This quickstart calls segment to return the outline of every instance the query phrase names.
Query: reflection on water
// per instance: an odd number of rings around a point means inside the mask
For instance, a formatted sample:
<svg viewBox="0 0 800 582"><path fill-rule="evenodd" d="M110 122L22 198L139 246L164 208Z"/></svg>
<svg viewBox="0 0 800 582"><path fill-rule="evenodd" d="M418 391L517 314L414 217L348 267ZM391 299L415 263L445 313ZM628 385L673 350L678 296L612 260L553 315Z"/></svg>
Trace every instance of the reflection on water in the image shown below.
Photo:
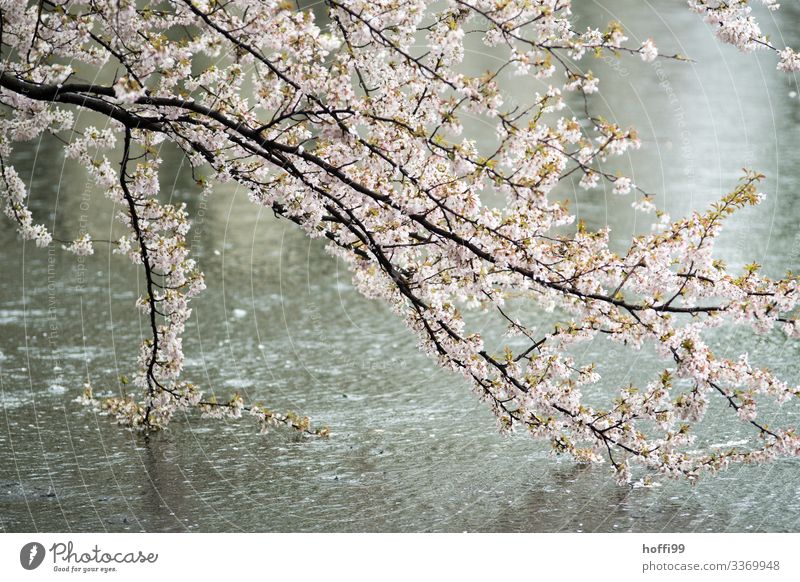
<svg viewBox="0 0 800 582"><path fill-rule="evenodd" d="M305 442L280 432L260 437L248 422L202 421L195 415L177 419L168 431L145 438L121 430L72 401L88 377L99 392L119 391L118 377L133 370L135 347L146 332L132 305L143 282L135 269L103 248L81 265L75 257L24 246L7 226L0 233L3 277L0 289L0 448L0 526L3 530L298 531L730 531L797 530L800 525L800 463L786 460L764 467L739 467L694 486L670 481L654 489L622 489L612 483L605 467L586 468L548 457L547 446L523 437L504 439L496 433L493 419L462 383L419 354L409 333L382 305L366 301L352 290L346 270L290 226L253 210L243 191L223 190L202 201L177 156L164 165L176 173L162 178L173 197L186 202L195 223L191 238L211 287L198 301L186 335L187 375L223 396L236 390L280 408L299 410L334 428L331 440ZM655 67L630 59L584 62L602 77L603 92L595 107L617 121L638 126L646 146L618 167L636 167L635 180L674 216L702 207L732 188L743 164L768 174L766 203L733 219L720 242L719 254L732 266L758 260L771 275L798 268L800 256L798 181L800 100L792 96L793 79L775 73L773 56L743 56L712 41L711 32L681 5L653 9L618 0L581 3L581 26L618 18L631 28L631 38L653 36L664 52L681 52L698 59L696 65L662 62ZM85 220L97 239L113 236L112 208L73 165L62 165L59 146L45 141L20 152L16 159L24 177L31 177L34 210L56 226L56 236L69 239ZM630 199L599 192L588 194L564 188L578 214L593 228L610 224L616 245L649 227L629 206ZM776 335L754 340L743 330L729 329L717 339L723 352L750 344L751 358L796 381L799 347ZM580 356L601 362L606 388L641 379L658 364L647 351L631 355L598 340ZM705 440L719 443L743 437L736 422L707 425ZM797 7L786 5L781 25L786 44L800 44ZM509 82L508 98L522 99L530 86ZM486 56L473 51L470 64L484 69Z"/></svg>

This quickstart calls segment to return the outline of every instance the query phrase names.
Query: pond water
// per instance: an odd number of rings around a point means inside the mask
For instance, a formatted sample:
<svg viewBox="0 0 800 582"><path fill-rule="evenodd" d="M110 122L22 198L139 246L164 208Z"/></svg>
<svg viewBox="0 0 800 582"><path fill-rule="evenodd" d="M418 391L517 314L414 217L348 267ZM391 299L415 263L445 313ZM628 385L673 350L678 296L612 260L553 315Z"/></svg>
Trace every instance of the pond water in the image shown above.
<svg viewBox="0 0 800 582"><path fill-rule="evenodd" d="M148 331L132 305L144 281L134 268L102 246L83 263L57 249L43 250L21 242L7 221L0 233L0 448L0 531L796 531L800 525L800 460L783 460L767 466L740 466L695 485L669 481L654 489L615 486L606 466L586 468L548 455L549 446L524 437L501 438L492 417L460 379L444 372L418 352L410 332L381 304L367 301L353 290L348 271L294 227L252 207L244 191L224 187L202 201L179 157L165 149L164 189L187 205L195 223L190 237L210 287L196 302L184 343L188 357L186 377L223 396L238 390L275 408L299 410L333 429L330 440L300 440L280 430L261 437L249 421L205 421L194 415L177 418L167 431L143 439L73 402L87 378L99 393L117 393L121 374L131 375L137 345ZM719 242L718 255L734 266L757 260L772 275L800 268L800 130L800 100L794 78L777 73L773 55L743 55L714 41L709 29L681 3L606 1L576 2L581 26L617 19L629 27L632 39L654 38L663 52L679 52L695 58L695 64L661 61L655 66L630 59L585 62L601 77L602 92L593 105L610 117L639 129L645 146L617 167L635 167L635 183L658 194L656 201L674 217L702 208L731 190L745 165L767 174L765 203L732 219ZM21 147L15 161L32 190L31 205L66 240L85 224L98 240L118 233L109 204L63 156L59 144L45 141ZM630 208L631 199L602 192L577 192L562 190L590 227L610 226L616 246L650 225ZM752 360L775 369L796 383L800 345L777 334L757 338L729 327L716 339L722 352L749 351ZM580 355L600 362L606 388L642 381L659 365L647 350L629 354L598 340ZM781 44L800 46L800 8L789 3L765 26ZM701 436L708 442L726 442L748 437L737 422L711 421ZM509 78L508 98L524 98L530 87ZM469 52L470 67L486 68L490 56ZM783 412L783 419L797 424L797 410Z"/></svg>

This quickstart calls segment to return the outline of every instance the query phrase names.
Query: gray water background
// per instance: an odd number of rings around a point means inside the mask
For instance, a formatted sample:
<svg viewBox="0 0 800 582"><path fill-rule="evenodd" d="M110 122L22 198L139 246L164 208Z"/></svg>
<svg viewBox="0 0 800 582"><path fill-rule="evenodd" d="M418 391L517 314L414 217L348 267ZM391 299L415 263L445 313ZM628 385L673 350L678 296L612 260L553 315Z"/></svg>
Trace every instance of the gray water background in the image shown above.
<svg viewBox="0 0 800 582"><path fill-rule="evenodd" d="M148 332L132 305L144 282L137 270L102 244L84 263L54 247L48 251L20 242L8 220L0 231L0 531L797 531L800 524L800 461L782 460L766 466L738 466L694 486L670 480L653 489L615 486L607 466L585 467L548 456L548 445L520 436L501 438L493 419L461 379L440 370L417 350L412 334L383 306L355 293L345 266L327 255L318 241L310 242L293 226L251 206L243 190L225 185L203 201L180 157L165 149L162 185L175 201L185 201L194 223L190 238L210 287L198 300L184 340L188 377L224 398L238 390L275 408L298 410L334 431L329 440L304 440L280 431L260 437L250 421L206 421L193 414L177 418L167 431L143 439L73 402L88 378L98 393L118 393L120 375L132 375L137 344ZM734 267L757 260L771 276L800 268L800 166L800 101L795 77L777 73L773 54L744 55L715 41L709 29L680 2L615 1L575 2L581 27L620 19L638 41L652 35L662 51L688 54L696 63L661 61L654 67L634 58L583 61L601 77L601 92L592 105L614 120L639 128L644 148L612 167L630 172L674 218L707 205L734 187L744 165L765 173L767 201L732 218L720 240L717 254ZM86 225L96 239L120 234L109 204L73 164L65 164L59 143L48 140L19 146L14 160L31 189L31 207L66 240ZM562 188L561 193L590 228L610 226L616 247L649 228L648 218L630 209L631 198ZM727 328L716 338L722 353L749 352L752 360L797 383L800 345L776 333L756 338L742 329ZM579 357L600 362L603 384L592 397L603 397L622 384L646 382L661 365L648 350L629 352L600 340L583 349ZM779 44L800 46L800 8L788 2L773 20L767 14L764 24ZM720 404L700 435L706 443L726 443L750 436ZM509 100L529 98L533 85L511 77L504 81ZM482 71L492 59L479 50L467 53L468 65ZM797 425L797 410L787 410L782 417ZM535 311L518 306L530 318Z"/></svg>

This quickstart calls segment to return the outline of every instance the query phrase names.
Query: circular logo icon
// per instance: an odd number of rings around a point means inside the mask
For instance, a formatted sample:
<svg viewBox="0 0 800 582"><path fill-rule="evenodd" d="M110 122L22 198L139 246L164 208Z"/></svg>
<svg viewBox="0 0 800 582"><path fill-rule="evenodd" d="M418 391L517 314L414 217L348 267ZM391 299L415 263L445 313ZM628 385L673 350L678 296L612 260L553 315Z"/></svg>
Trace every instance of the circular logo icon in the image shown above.
<svg viewBox="0 0 800 582"><path fill-rule="evenodd" d="M27 570L33 570L40 566L45 557L45 549L43 545L37 542L30 542L23 546L20 552L20 562L23 568Z"/></svg>

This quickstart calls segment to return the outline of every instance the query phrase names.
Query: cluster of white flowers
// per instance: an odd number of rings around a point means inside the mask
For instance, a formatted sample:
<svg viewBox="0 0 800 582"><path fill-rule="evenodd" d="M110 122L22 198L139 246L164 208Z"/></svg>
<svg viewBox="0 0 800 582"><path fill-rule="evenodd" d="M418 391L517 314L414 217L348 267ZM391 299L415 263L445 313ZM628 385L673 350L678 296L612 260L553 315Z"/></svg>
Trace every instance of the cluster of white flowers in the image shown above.
<svg viewBox="0 0 800 582"><path fill-rule="evenodd" d="M85 232L83 235L68 245L62 245L62 248L78 256L86 256L94 254L94 249L92 243L91 235Z"/></svg>
<svg viewBox="0 0 800 582"><path fill-rule="evenodd" d="M800 54L789 47L787 47L780 51L780 60L777 67L780 71L787 72L796 72L800 71Z"/></svg>
<svg viewBox="0 0 800 582"><path fill-rule="evenodd" d="M1 169L0 194L5 202L5 214L16 222L20 235L26 240L33 240L38 247L47 247L52 240L52 235L43 224L34 224L32 214L27 206L27 190L23 182L17 173L14 167L3 164Z"/></svg>
<svg viewBox="0 0 800 582"><path fill-rule="evenodd" d="M649 196L645 196L640 200L634 201L631 205L633 208L641 212L647 213L651 213L656 211L656 207L651 197Z"/></svg>
<svg viewBox="0 0 800 582"><path fill-rule="evenodd" d="M632 181L629 177L621 176L616 178L614 182L613 193L621 195L630 193L634 185Z"/></svg>
<svg viewBox="0 0 800 582"><path fill-rule="evenodd" d="M776 52L779 56L778 70L785 72L794 72L800 70L800 64L797 58L797 53L790 48L779 49L772 45L768 37L762 32L757 20L752 14L752 5L756 0L738 0L734 2L719 0L689 0L689 5L692 10L703 16L706 21L713 26L716 36L721 40L736 47L745 52L751 52L757 50L770 49ZM777 0L759 0L769 11L776 11L781 7Z"/></svg>
<svg viewBox="0 0 800 582"><path fill-rule="evenodd" d="M655 60L658 56L658 50L652 39L646 39L639 50L639 52L642 60L646 62L651 62Z"/></svg>

